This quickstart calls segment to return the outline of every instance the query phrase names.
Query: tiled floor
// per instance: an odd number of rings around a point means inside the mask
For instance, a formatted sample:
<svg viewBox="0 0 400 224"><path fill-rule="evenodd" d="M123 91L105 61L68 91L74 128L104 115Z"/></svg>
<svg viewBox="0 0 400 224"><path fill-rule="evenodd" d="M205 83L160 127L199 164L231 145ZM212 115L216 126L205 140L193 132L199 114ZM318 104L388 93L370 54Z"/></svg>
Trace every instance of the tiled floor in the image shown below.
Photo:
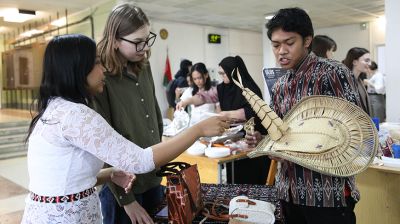
<svg viewBox="0 0 400 224"><path fill-rule="evenodd" d="M0 160L0 224L16 224L21 222L23 211L25 204L25 198L28 192L28 178L26 157L20 157L18 158ZM29 111L10 109L0 109L0 122L10 122L15 121L30 120L31 116Z"/></svg>
<svg viewBox="0 0 400 224"><path fill-rule="evenodd" d="M30 111L25 110L9 109L0 109L0 123L3 122L15 121L30 120L31 118L31 116Z"/></svg>
<svg viewBox="0 0 400 224"><path fill-rule="evenodd" d="M0 197L0 224L13 224L20 223L22 216L25 203L24 200L27 195L28 191L28 178L26 157L20 157L16 158L4 160L0 160L0 190L1 188Z"/></svg>

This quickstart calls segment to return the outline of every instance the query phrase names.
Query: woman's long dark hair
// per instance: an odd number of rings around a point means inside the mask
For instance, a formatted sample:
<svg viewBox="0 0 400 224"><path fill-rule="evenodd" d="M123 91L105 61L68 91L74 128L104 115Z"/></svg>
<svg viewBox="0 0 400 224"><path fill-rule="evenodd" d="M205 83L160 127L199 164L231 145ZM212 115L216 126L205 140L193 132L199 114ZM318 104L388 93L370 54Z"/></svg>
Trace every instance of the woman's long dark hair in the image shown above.
<svg viewBox="0 0 400 224"><path fill-rule="evenodd" d="M211 87L211 79L209 75L207 78L205 77L208 72L207 68L206 68L205 64L200 62L193 65L190 72L190 78L193 84L193 88L192 95L194 96L199 90L198 86L195 84L194 83L192 75L193 72L195 71L199 72L202 76L203 79L205 79L205 85L204 87L206 91L210 89Z"/></svg>
<svg viewBox="0 0 400 224"><path fill-rule="evenodd" d="M45 51L43 62L43 74L38 96L37 103L38 112L31 122L26 140L28 139L34 128L37 122L42 116L52 98L61 97L66 100L76 103L81 103L86 105L90 95L87 89L87 76L94 67L96 58L96 43L88 37L78 34L73 34L69 35L63 35L54 37L48 44Z"/></svg>

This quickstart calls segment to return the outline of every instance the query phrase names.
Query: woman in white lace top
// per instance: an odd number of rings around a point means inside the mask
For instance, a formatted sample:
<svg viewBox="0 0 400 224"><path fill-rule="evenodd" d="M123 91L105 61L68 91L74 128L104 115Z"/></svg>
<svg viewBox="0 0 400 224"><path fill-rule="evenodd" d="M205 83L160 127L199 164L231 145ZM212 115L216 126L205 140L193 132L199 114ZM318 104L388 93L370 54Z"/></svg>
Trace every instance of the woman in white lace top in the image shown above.
<svg viewBox="0 0 400 224"><path fill-rule="evenodd" d="M175 158L201 136L212 136L222 134L225 128L229 128L225 118L213 117L198 124L170 140L145 149L139 147L114 131L103 118L87 106L90 102L92 96L103 89L104 81L103 68L96 58L96 46L94 41L84 35L64 35L53 38L49 43L45 51L43 75L38 102L38 113L33 119L29 130L28 141L28 168L30 180L29 187L30 193L26 200L26 205L22 223L101 223L101 215L98 195L94 187L98 181L96 177L105 162L120 170L136 174L148 172L166 163ZM124 172L113 173L121 175L113 179L108 176L110 172L100 175L106 181L112 180L129 191L132 176Z"/></svg>

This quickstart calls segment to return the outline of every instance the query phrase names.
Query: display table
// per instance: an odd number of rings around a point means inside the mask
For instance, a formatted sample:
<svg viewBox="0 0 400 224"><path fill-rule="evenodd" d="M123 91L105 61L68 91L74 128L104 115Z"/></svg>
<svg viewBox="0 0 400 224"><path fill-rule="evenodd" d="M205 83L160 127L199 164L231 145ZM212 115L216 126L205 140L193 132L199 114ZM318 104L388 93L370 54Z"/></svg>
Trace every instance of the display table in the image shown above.
<svg viewBox="0 0 400 224"><path fill-rule="evenodd" d="M172 161L176 161L185 162L191 164L197 164L200 174L201 182L206 183L215 183L222 184L222 170L225 164L229 162L233 162L241 159L249 158L247 156L248 151L244 152L241 152L237 154L226 157L214 159L206 156L194 156L189 154L185 152L183 153L174 160Z"/></svg>
<svg viewBox="0 0 400 224"><path fill-rule="evenodd" d="M203 201L212 203L217 199L224 199L228 200L239 195L245 195L249 197L249 198L266 201L272 203L276 205L275 216L277 224L283 223L279 201L277 201L276 190L273 186L259 185L225 184L202 184L201 186L203 194ZM211 220L207 220L203 223L223 224L228 223L226 222ZM205 217L200 215L194 219L193 223L198 223ZM168 220L159 218L155 219L156 223L168 223ZM163 203L166 204L166 202Z"/></svg>
<svg viewBox="0 0 400 224"><path fill-rule="evenodd" d="M222 184L222 170L225 164L229 162L232 162L242 159L248 158L246 154L252 150L245 150L247 151L240 152L236 154L221 158L210 158L204 155L198 156L191 155L186 152L183 153L173 160L175 162L185 162L191 164L197 164L200 175L201 181L203 183L207 183ZM172 137L162 136L162 141L167 141ZM165 179L163 183L165 186ZM266 167L267 170L270 167Z"/></svg>
<svg viewBox="0 0 400 224"><path fill-rule="evenodd" d="M356 182L361 194L361 200L356 204L355 211L357 219L357 223L368 224L389 224L400 223L400 168L395 168L375 165L371 165L366 171L356 176Z"/></svg>

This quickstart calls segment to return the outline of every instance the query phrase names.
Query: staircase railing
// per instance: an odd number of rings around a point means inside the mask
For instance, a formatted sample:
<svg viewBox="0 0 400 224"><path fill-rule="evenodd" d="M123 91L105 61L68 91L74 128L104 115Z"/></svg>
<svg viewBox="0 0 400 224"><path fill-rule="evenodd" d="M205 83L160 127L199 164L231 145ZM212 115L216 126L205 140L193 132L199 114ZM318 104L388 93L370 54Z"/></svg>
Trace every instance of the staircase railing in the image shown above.
<svg viewBox="0 0 400 224"><path fill-rule="evenodd" d="M37 97L39 93L39 88L3 88L2 91L2 101L1 99L2 108L22 109L26 110L30 110L32 106L32 110L37 110L37 105L33 104L32 104Z"/></svg>

